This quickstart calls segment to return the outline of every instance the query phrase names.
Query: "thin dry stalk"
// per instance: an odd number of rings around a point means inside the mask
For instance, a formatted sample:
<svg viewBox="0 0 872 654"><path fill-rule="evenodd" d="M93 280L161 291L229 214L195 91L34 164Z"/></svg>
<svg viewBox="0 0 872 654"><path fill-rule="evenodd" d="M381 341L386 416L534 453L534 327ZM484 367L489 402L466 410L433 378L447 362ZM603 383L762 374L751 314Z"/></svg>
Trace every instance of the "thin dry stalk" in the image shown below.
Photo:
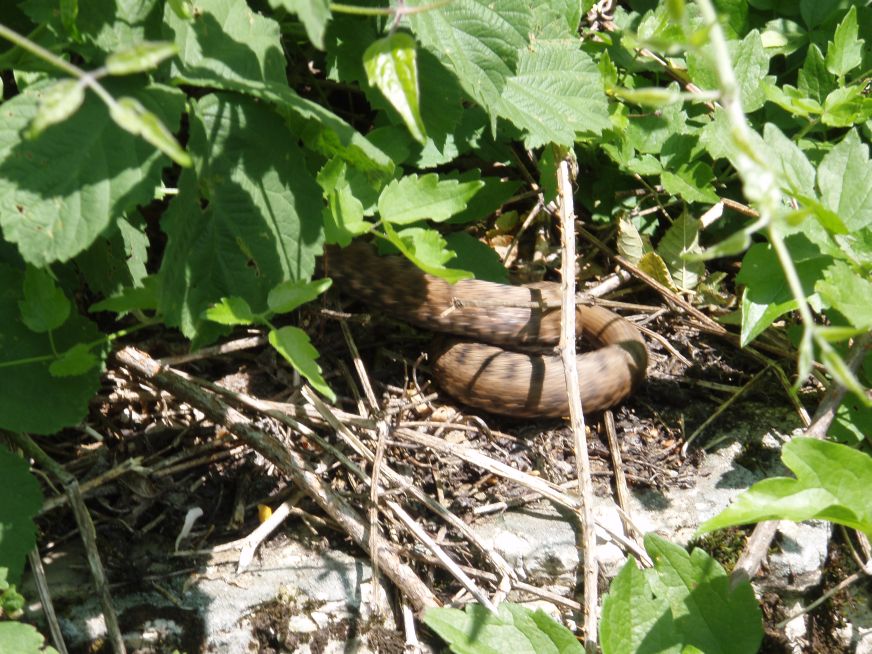
<svg viewBox="0 0 872 654"><path fill-rule="evenodd" d="M593 488L577 364L575 342L576 338L575 283L575 239L573 194L568 162L565 158L558 166L558 190L560 198L560 214L562 247L561 280L562 303L560 349L565 375L565 380L570 412L570 423L573 434L579 492L582 501L579 516L581 522L583 551L583 592L585 649L590 654L595 654L597 649L598 629L598 586L597 582L598 570L593 510Z"/></svg>
<svg viewBox="0 0 872 654"><path fill-rule="evenodd" d="M205 391L172 370L164 369L154 360L135 348L127 347L115 354L118 361L138 376L147 380L202 411L213 422L222 425L277 466L347 533L358 546L368 551L367 527L357 511L342 497L334 493L324 481L308 467L306 461L298 452L282 443L272 435L255 428L251 420L213 394ZM430 589L399 557L391 543L382 542L378 554L386 574L406 595L416 610L439 605L438 601Z"/></svg>
<svg viewBox="0 0 872 654"><path fill-rule="evenodd" d="M43 613L46 619L54 646L59 654L69 654L66 646L53 604L49 587L38 548L34 547L28 554L28 559L35 582Z"/></svg>
<svg viewBox="0 0 872 654"><path fill-rule="evenodd" d="M126 650L109 589L104 569L97 545L96 532L93 522L85 504L76 478L68 472L42 449L27 435L11 431L8 436L29 456L61 482L68 501L72 509L79 533L84 545L91 574L104 616L108 639L114 653L124 654Z"/></svg>

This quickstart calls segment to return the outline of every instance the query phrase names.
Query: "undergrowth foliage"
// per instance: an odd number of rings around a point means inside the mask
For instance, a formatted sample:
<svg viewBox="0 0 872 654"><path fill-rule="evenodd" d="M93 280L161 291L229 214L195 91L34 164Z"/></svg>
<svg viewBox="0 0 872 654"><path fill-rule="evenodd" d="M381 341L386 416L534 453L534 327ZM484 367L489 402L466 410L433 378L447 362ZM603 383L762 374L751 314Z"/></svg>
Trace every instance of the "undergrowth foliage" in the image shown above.
<svg viewBox="0 0 872 654"><path fill-rule="evenodd" d="M632 1L621 3L610 20L588 29L593 0L408 1L395 7L335 5L323 0L144 0L132 3L79 0L25 0L0 6L0 230L0 429L51 435L84 419L115 340L147 325L177 329L196 347L216 341L235 325L261 325L275 348L325 397L334 399L306 332L271 322L324 292L330 281L312 282L323 246L370 234L433 274L455 281L473 274L499 279L503 274L490 251L461 230L498 212L509 230L527 190L549 203L556 195L556 166L568 155L578 166L576 205L585 221L617 226L617 251L663 285L717 311L723 322L736 325L743 345L768 336L777 321L796 350L796 385L810 377L849 388L831 434L851 446L870 445L869 360L854 374L842 359L849 342L872 329L872 168L869 161L872 12L865 2L805 0ZM703 649L726 637L725 653L753 651L759 641L759 616L750 590L729 591L722 571L700 551L689 554L653 537L645 543L657 564L652 572L629 567L617 578L604 608L603 651L628 652L654 645ZM773 482L707 528L773 517L830 519L870 533L870 517L856 486L827 497L815 467L843 459L868 479L870 461L862 453L820 452L813 443L789 451L798 479ZM34 538L38 488L17 460L0 448L0 591L13 591ZM815 501L785 511L766 503L812 488ZM429 617L427 621L446 638L473 615ZM552 628L511 608L498 617L523 630ZM733 278L706 268L708 260L738 256L742 264ZM737 622L710 620L709 610L750 624L741 638L723 634ZM610 621L635 603L634 622ZM656 639L677 632L682 640L664 644ZM737 307L728 300L739 287Z"/></svg>

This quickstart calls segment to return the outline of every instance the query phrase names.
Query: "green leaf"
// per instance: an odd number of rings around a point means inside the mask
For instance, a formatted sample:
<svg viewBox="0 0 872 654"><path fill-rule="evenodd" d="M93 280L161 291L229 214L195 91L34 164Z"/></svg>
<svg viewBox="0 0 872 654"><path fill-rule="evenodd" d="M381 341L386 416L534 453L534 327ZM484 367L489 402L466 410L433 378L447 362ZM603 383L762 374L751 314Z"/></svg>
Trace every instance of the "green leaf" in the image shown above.
<svg viewBox="0 0 872 654"><path fill-rule="evenodd" d="M345 162L337 156L328 161L318 173L317 180L323 191L328 204L322 211L326 243L337 244L346 247L354 237L369 231L373 225L364 219L364 205L356 196L348 179L348 168Z"/></svg>
<svg viewBox="0 0 872 654"><path fill-rule="evenodd" d="M68 79L59 81L46 89L39 103L38 110L26 132L27 138L33 139L37 137L48 127L65 120L77 111L83 102L85 97L84 86L76 80Z"/></svg>
<svg viewBox="0 0 872 654"><path fill-rule="evenodd" d="M121 127L132 134L142 137L181 166L188 167L192 164L191 158L178 143L175 138L155 114L149 111L137 100L131 97L122 97L110 106L110 116Z"/></svg>
<svg viewBox="0 0 872 654"><path fill-rule="evenodd" d="M872 226L872 163L870 163L868 145L863 143L855 130L850 130L839 143L826 154L818 167L817 182L824 205L838 215L851 232Z"/></svg>
<svg viewBox="0 0 872 654"><path fill-rule="evenodd" d="M7 622L0 622L0 654L58 654L57 650L50 646L46 645L44 636L38 632L33 625L12 621Z"/></svg>
<svg viewBox="0 0 872 654"><path fill-rule="evenodd" d="M758 651L763 635L761 614L750 584L746 582L731 591L729 579L722 567L700 548L689 554L683 549L653 534L647 534L644 545L654 561L654 569L639 571L634 560L629 561L614 580L604 601L600 633L604 654L704 652L708 654L753 654Z"/></svg>
<svg viewBox="0 0 872 654"><path fill-rule="evenodd" d="M167 6L164 12L165 34L179 46L180 55L170 63L172 76L177 82L242 93L269 102L292 123L295 132L307 146L329 157L337 155L376 179L390 178L395 165L387 156L347 123L323 106L300 96L288 86L278 23L250 10L246 3L233 0L203 0L197 4L198 16L193 22L181 19Z"/></svg>
<svg viewBox="0 0 872 654"><path fill-rule="evenodd" d="M102 361L93 353L88 345L82 343L78 343L66 351L57 359L50 364L49 369L50 374L55 377L73 377L78 376L98 367Z"/></svg>
<svg viewBox="0 0 872 654"><path fill-rule="evenodd" d="M728 46L740 94L743 109L747 112L752 112L763 106L766 98L760 81L766 79L769 68L769 59L772 53L764 49L758 30L752 30L740 41L729 41ZM719 90L719 80L714 62L710 58L710 48L705 50L695 51L688 55L688 70L694 83L704 90Z"/></svg>
<svg viewBox="0 0 872 654"><path fill-rule="evenodd" d="M683 134L687 132L687 116L680 103L666 106L658 112L647 112L640 116L632 119L625 133L625 137L633 148L641 153L648 153L659 154L668 140L678 134Z"/></svg>
<svg viewBox="0 0 872 654"><path fill-rule="evenodd" d="M3 104L3 119L0 123L0 221L5 239L16 244L25 260L39 267L54 261L65 261L86 249L113 221L138 204L147 204L152 198L167 160L146 143L121 130L109 119L105 105L92 94L88 94L81 108L63 124L48 127L37 140L22 141L19 134L31 123L46 86L32 87ZM179 120L182 107L181 94L163 87L155 86L135 91L144 103L152 104L166 124ZM134 91L132 80L119 80L111 86Z"/></svg>
<svg viewBox="0 0 872 654"><path fill-rule="evenodd" d="M317 364L318 352L312 345L307 334L301 329L291 326L286 326L276 330L270 330L268 337L270 344L301 374L311 383L314 388L332 402L336 400L335 394L327 384L322 375L320 366Z"/></svg>
<svg viewBox="0 0 872 654"><path fill-rule="evenodd" d="M211 86L214 81L219 88L228 88L223 85L234 81L245 85L255 81L286 84L285 65L278 23L252 10L247 3L234 0L198 0L193 20L180 19L168 4L164 10L164 26L166 37L177 45L179 56L171 61L170 75L190 83Z"/></svg>
<svg viewBox="0 0 872 654"><path fill-rule="evenodd" d="M661 181L665 190L671 194L680 196L688 202L695 202L711 204L717 203L720 199L713 187L714 175L710 165L701 161L681 165L673 171L665 170L661 173Z"/></svg>
<svg viewBox="0 0 872 654"><path fill-rule="evenodd" d="M23 299L17 303L21 314L21 319L28 328L37 333L45 333L58 328L66 321L70 314L71 305L63 291L59 288L47 270L27 266L23 286Z"/></svg>
<svg viewBox="0 0 872 654"><path fill-rule="evenodd" d="M178 48L175 43L163 42L142 42L110 55L106 60L105 66L110 75L127 75L147 71L156 67L164 60L174 56L178 53Z"/></svg>
<svg viewBox="0 0 872 654"><path fill-rule="evenodd" d="M856 329L872 329L872 283L866 275L861 275L843 261L835 261L823 271L823 279L817 282L815 289L820 295L826 305L839 311Z"/></svg>
<svg viewBox="0 0 872 654"><path fill-rule="evenodd" d="M638 568L633 560L628 560L616 577L612 580L608 592L603 599L599 633L603 654L622 654L630 652L656 652L664 654L682 654L682 645L677 636L668 600L664 595L655 595L644 572Z"/></svg>
<svg viewBox="0 0 872 654"><path fill-rule="evenodd" d="M686 259L687 254L699 254L702 250L699 244L699 222L685 210L671 225L659 243L656 250L668 268L675 287L682 291L689 291L695 289L701 277L705 272L705 265L700 261L694 261Z"/></svg>
<svg viewBox="0 0 872 654"><path fill-rule="evenodd" d="M833 41L828 42L826 61L827 70L835 75L841 77L854 68L862 63L864 51L864 40L858 38L857 7L852 5L836 29Z"/></svg>
<svg viewBox="0 0 872 654"><path fill-rule="evenodd" d="M315 259L322 249L321 192L305 163L305 157L279 117L267 106L237 95L222 94L202 97L190 115L190 136L188 147L194 158L197 172L184 170L178 182L178 190L161 222L169 238L161 268L160 308L168 325L179 326L189 337L198 330L203 309L227 295L245 298L256 313L265 309L269 290L284 280L308 280L315 269Z"/></svg>
<svg viewBox="0 0 872 654"><path fill-rule="evenodd" d="M463 89L485 109L491 109L499 103L508 78L514 74L519 54L528 43L528 36L532 31L533 16L529 4L521 0L503 0L498 3L473 0L457 0L444 6L410 15L407 18L423 45L435 53L446 67L454 71ZM408 1L406 6L415 7L430 4L429 0Z"/></svg>
<svg viewBox="0 0 872 654"><path fill-rule="evenodd" d="M801 194L814 198L815 169L808 160L805 154L773 124L765 123L763 133L763 137L766 143L771 149L771 153L767 153L767 159L772 166L781 173L781 186L787 192L793 195Z"/></svg>
<svg viewBox="0 0 872 654"><path fill-rule="evenodd" d="M38 481L30 474L28 464L20 457L13 454L4 447L0 445L0 497L4 498L0 505L0 567L7 568L10 581L17 584L20 579L26 557L36 544L36 528L33 522L42 505L43 498Z"/></svg>
<svg viewBox="0 0 872 654"><path fill-rule="evenodd" d="M401 32L396 32L388 36L377 40L366 49L363 58L369 84L378 88L389 101L402 118L413 137L422 144L426 138L426 130L420 114L416 45L413 37Z"/></svg>
<svg viewBox="0 0 872 654"><path fill-rule="evenodd" d="M324 50L324 35L331 16L329 0L269 0L270 6L274 8L281 7L289 12L297 14L305 29L310 42L318 49Z"/></svg>
<svg viewBox="0 0 872 654"><path fill-rule="evenodd" d="M448 224L465 224L491 218L517 191L523 185L520 181L495 177L482 177L479 169L469 169L457 178L461 181L479 181L483 186L467 202L467 207L450 218Z"/></svg>
<svg viewBox="0 0 872 654"><path fill-rule="evenodd" d="M846 394L836 413L830 432L831 437L851 446L866 445L872 444L872 407L865 406L859 399L850 394Z"/></svg>
<svg viewBox="0 0 872 654"><path fill-rule="evenodd" d="M764 30L761 34L761 41L764 47L772 56L779 55L789 56L808 44L808 34L797 22L780 16L767 22ZM737 33L736 37L741 36Z"/></svg>
<svg viewBox="0 0 872 654"><path fill-rule="evenodd" d="M268 297L268 306L273 313L278 314L291 312L300 306L313 300L330 288L333 280L327 279L322 279L311 282L291 281L283 282L270 291Z"/></svg>
<svg viewBox="0 0 872 654"><path fill-rule="evenodd" d="M436 230L413 227L396 232L389 222L382 224L388 240L410 260L423 271L441 278L453 284L462 279L472 278L472 272L447 268L445 264L454 258L455 253L447 249L445 240Z"/></svg>
<svg viewBox="0 0 872 654"><path fill-rule="evenodd" d="M816 335L815 342L820 352L820 359L836 383L854 395L866 405L872 407L872 398L867 397L866 391L859 382L856 376L845 361L831 345L824 339Z"/></svg>
<svg viewBox="0 0 872 654"><path fill-rule="evenodd" d="M256 317L252 311L250 306L245 299L237 296L221 298L221 301L207 308L204 312L204 317L214 322L225 325L249 325L256 321Z"/></svg>
<svg viewBox="0 0 872 654"><path fill-rule="evenodd" d="M96 293L106 296L111 296L119 293L125 288L142 286L148 274L146 268L149 243L145 222L139 212L132 212L117 219L115 224L100 235L85 252L79 254L75 259L75 264L90 289ZM156 308L152 306L138 306L134 308Z"/></svg>
<svg viewBox="0 0 872 654"><path fill-rule="evenodd" d="M675 285L668 267L660 255L655 252L647 252L641 258L638 263L638 268L672 290L677 292L679 290Z"/></svg>
<svg viewBox="0 0 872 654"><path fill-rule="evenodd" d="M167 0L167 4L178 18L184 20L190 20L193 16L193 7L190 0Z"/></svg>
<svg viewBox="0 0 872 654"><path fill-rule="evenodd" d="M618 234L617 243L618 253L633 263L638 263L643 255L651 249L650 246L642 236L636 227L629 219L623 217L619 220L618 227Z"/></svg>
<svg viewBox="0 0 872 654"><path fill-rule="evenodd" d="M108 311L123 314L136 310L156 310L158 305L158 276L146 276L142 281L142 286L132 287L126 287L110 297L89 306L89 313Z"/></svg>
<svg viewBox="0 0 872 654"><path fill-rule="evenodd" d="M500 116L509 120L517 127L526 131L525 143L529 149L552 143L569 147L575 142L577 135L598 135L611 127L606 97L603 91L601 77L596 64L587 53L566 46L565 42L540 42L529 48L523 48L519 54L516 74L507 77L505 89L495 109Z"/></svg>
<svg viewBox="0 0 872 654"><path fill-rule="evenodd" d="M445 237L447 247L457 255L447 262L451 266L472 272L476 279L484 280L504 284L510 284L508 274L498 255L492 248L465 232L454 232Z"/></svg>
<svg viewBox="0 0 872 654"><path fill-rule="evenodd" d="M86 415L89 401L99 388L100 368L75 377L59 378L50 374L49 367L57 352L63 352L79 343L101 342L102 338L95 325L74 312L52 334L54 350L47 335L34 333L18 318L18 303L22 296L22 273L0 263L0 331L4 343L0 350L0 429L47 434L53 433L64 427L76 424ZM105 358L105 347L101 347L99 357Z"/></svg>
<svg viewBox="0 0 872 654"><path fill-rule="evenodd" d="M76 42L75 51L81 53L87 61L103 61L108 53L119 51L144 40L147 32L152 34L158 29L159 12L153 11L159 0L138 0L134 2L121 2L109 3L104 0L78 0L80 10L75 20L76 32L70 31L62 14L59 22L57 14L57 2L27 3L27 11L37 24L45 23L53 33L63 34L69 31Z"/></svg>
<svg viewBox="0 0 872 654"><path fill-rule="evenodd" d="M823 108L819 102L808 97L801 91L786 83L783 87L776 86L770 82L764 80L763 85L764 94L769 101L773 102L788 112L800 117L807 118L811 116L817 116L823 112Z"/></svg>
<svg viewBox="0 0 872 654"><path fill-rule="evenodd" d="M7 579L10 570L6 567L0 567L0 612L4 613L15 619L20 615L27 603L25 598L17 591L14 584L10 584Z"/></svg>
<svg viewBox="0 0 872 654"><path fill-rule="evenodd" d="M467 604L465 612L451 608L430 608L424 612L423 622L449 644L454 652L465 654L508 652L515 654L540 654L545 653L582 654L584 650L582 646L571 632L551 618L540 609L534 612L520 605L502 602L495 615L479 604Z"/></svg>
<svg viewBox="0 0 872 654"><path fill-rule="evenodd" d="M398 225L404 225L427 219L437 222L444 221L466 208L468 202L484 184L479 180L463 182L451 179L441 181L436 173L430 173L419 177L415 174L409 175L390 183L382 192L378 201L379 212L382 220Z"/></svg>
<svg viewBox="0 0 872 654"><path fill-rule="evenodd" d="M862 87L855 85L847 87L838 88L831 92L824 101L821 120L825 125L836 127L850 127L857 123L861 123L872 117L872 99L864 95Z"/></svg>
<svg viewBox="0 0 872 654"><path fill-rule="evenodd" d="M783 446L782 455L783 463L796 475L795 479L782 477L770 478L759 482L743 493L725 510L702 525L697 533L704 533L729 526L769 520L789 520L797 522L812 519L826 520L862 531L868 536L872 536L872 505L868 500L868 491L872 484L872 459L869 455L842 444L797 436Z"/></svg>
<svg viewBox="0 0 872 654"><path fill-rule="evenodd" d="M742 346L750 342L780 316L795 309L797 305L786 280L776 255L770 245L754 244L747 252L743 259L741 269L736 277L736 283L747 285L741 297L742 319L741 340ZM823 254L800 233L786 238L785 243L790 251L798 274L807 298L813 304L819 305L819 300L814 297L815 284L822 276L822 271L832 263L832 258Z"/></svg>
<svg viewBox="0 0 872 654"><path fill-rule="evenodd" d="M827 71L824 57L816 44L811 44L808 49L802 69L798 71L797 86L800 92L819 103L823 102L827 95L836 88L836 82L831 74Z"/></svg>

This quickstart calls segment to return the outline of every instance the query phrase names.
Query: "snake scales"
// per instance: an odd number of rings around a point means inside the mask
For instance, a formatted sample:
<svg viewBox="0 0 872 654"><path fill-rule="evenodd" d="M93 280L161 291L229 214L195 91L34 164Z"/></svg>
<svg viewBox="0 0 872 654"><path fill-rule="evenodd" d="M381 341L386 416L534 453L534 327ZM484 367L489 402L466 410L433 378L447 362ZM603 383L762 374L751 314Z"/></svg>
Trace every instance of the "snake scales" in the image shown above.
<svg viewBox="0 0 872 654"><path fill-rule="evenodd" d="M466 340L437 340L430 353L434 377L441 388L460 402L492 413L518 417L553 417L569 415L562 362L558 355L514 352L503 347L556 346L560 335L560 309L528 308L534 303L560 304L560 288L558 283L546 282L529 286L512 286L477 280L465 280L453 285L420 270L401 256L379 257L370 244L357 242L344 249L329 247L325 253L327 275L335 279L340 289L403 320L430 330L452 334ZM623 318L598 306L577 306L577 333L600 347L577 356L584 412L596 412L620 403L646 377L647 349L639 330Z"/></svg>

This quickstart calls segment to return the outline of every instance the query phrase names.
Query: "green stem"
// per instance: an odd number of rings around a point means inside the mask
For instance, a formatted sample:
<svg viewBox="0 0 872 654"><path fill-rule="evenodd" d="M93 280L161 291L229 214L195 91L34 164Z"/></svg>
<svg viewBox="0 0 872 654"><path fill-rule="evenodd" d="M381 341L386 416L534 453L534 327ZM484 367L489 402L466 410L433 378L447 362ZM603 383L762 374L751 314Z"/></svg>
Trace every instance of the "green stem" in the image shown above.
<svg viewBox="0 0 872 654"><path fill-rule="evenodd" d="M129 328L123 329L85 344L89 350L105 343L109 343L129 335L144 328L152 326L161 322L161 318L156 316L137 324ZM55 353L2 362L0 362L0 369L56 360L60 355ZM51 341L51 346L54 352L54 343Z"/></svg>
<svg viewBox="0 0 872 654"><path fill-rule="evenodd" d="M429 4L411 8L373 7L364 7L339 3L330 3L329 8L331 12L353 15L372 16L388 16L395 15L399 16L416 14L439 8L448 4L454 0L439 0Z"/></svg>
<svg viewBox="0 0 872 654"><path fill-rule="evenodd" d="M17 46L44 60L74 77L81 79L87 75L85 71L59 57L53 53L23 36L1 23L0 24L0 36Z"/></svg>
<svg viewBox="0 0 872 654"><path fill-rule="evenodd" d="M1 23L0 24L0 37L5 39L56 67L77 79L84 85L92 89L108 106L112 107L116 105L116 101L97 81L97 75L87 72L65 60Z"/></svg>

